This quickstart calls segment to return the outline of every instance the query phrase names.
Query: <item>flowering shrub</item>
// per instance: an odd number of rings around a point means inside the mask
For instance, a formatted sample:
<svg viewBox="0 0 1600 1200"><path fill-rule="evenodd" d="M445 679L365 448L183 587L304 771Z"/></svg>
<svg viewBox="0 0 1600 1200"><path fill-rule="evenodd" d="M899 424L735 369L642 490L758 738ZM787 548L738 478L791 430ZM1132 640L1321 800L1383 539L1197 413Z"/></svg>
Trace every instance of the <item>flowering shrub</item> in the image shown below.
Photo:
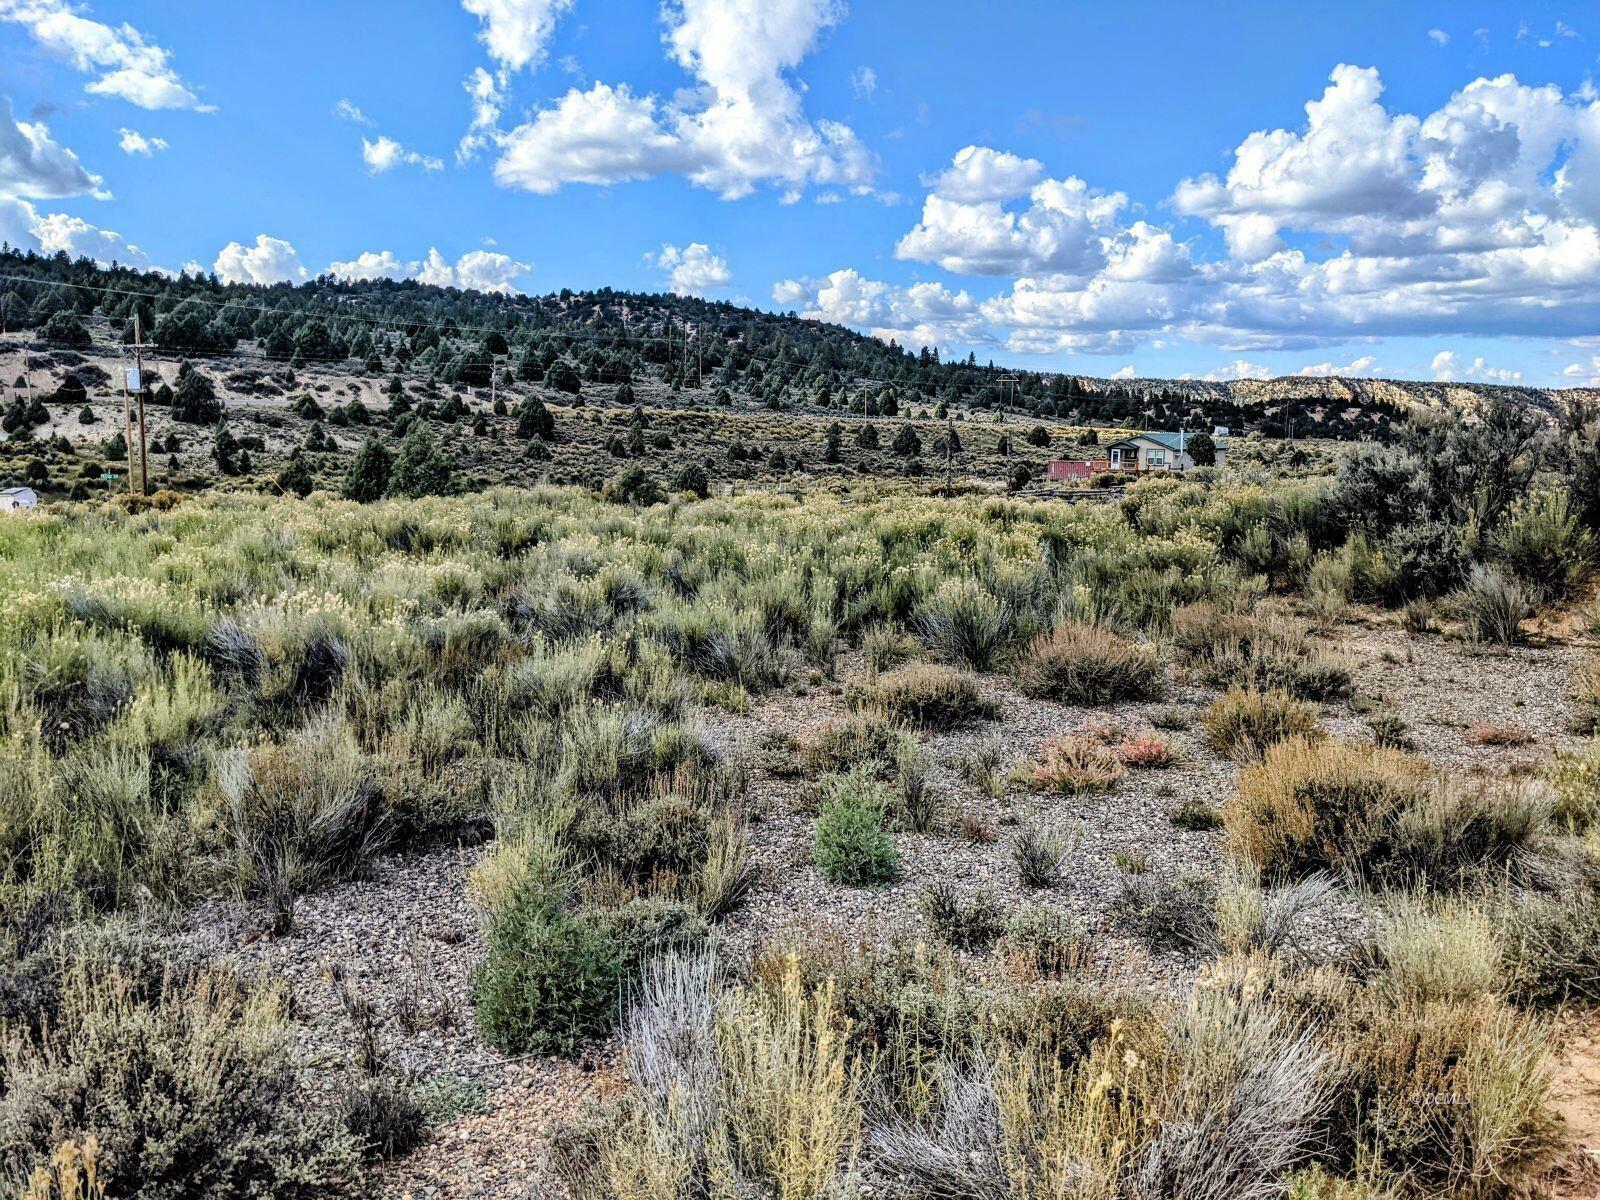
<svg viewBox="0 0 1600 1200"><path fill-rule="evenodd" d="M1041 790L1077 795L1099 794L1110 790L1126 771L1124 765L1115 752L1098 739L1081 733L1068 733L1051 738L1045 743L1033 772L1034 785Z"/></svg>

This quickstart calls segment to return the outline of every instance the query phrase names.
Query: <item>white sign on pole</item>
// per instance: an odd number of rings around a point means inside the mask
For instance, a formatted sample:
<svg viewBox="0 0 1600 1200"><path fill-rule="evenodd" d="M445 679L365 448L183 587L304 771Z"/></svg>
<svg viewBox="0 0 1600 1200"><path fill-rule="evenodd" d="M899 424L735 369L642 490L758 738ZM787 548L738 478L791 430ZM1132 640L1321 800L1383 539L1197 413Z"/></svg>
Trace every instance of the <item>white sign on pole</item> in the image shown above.
<svg viewBox="0 0 1600 1200"><path fill-rule="evenodd" d="M126 368L126 386L128 391L135 393L141 391L141 380L139 368Z"/></svg>

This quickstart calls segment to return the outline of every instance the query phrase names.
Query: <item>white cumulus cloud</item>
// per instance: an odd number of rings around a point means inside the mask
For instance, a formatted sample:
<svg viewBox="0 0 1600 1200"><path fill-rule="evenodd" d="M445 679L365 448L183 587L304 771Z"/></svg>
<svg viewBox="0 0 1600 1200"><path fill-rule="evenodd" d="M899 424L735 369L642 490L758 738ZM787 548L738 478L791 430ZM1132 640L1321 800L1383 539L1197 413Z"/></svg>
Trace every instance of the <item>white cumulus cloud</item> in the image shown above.
<svg viewBox="0 0 1600 1200"><path fill-rule="evenodd" d="M168 144L164 139L154 136L147 136L137 131L122 127L119 131L119 147L125 154L149 157L168 148Z"/></svg>
<svg viewBox="0 0 1600 1200"><path fill-rule="evenodd" d="M502 253L478 250L465 253L452 265L436 249L430 248L429 254L414 277L427 284L493 293L510 294L519 290L513 281L530 269L530 264L519 262Z"/></svg>
<svg viewBox="0 0 1600 1200"><path fill-rule="evenodd" d="M366 280L382 278L397 280L412 279L439 286L506 294L517 292L515 279L531 270L530 264L517 261L502 253L485 251L470 251L451 264L436 248L431 248L424 260L404 260L390 250L366 251L352 259L332 262L327 269L328 273L348 280Z"/></svg>
<svg viewBox="0 0 1600 1200"><path fill-rule="evenodd" d="M920 283L905 287L867 279L851 268L833 272L823 280L784 280L773 288L774 301L809 318L863 330L885 340L893 339L908 347L966 345L989 341L977 302L965 291L955 292L935 283Z"/></svg>
<svg viewBox="0 0 1600 1200"><path fill-rule="evenodd" d="M573 183L605 185L676 172L728 199L746 195L759 186L777 186L790 201L811 184L869 190L876 169L873 157L849 127L831 120L809 121L803 111L801 91L787 75L843 13L836 0L670 0L664 9L668 55L700 84L667 100L637 93L625 84L596 83L586 90L575 88L519 126L495 138L502 149L493 174L500 184L547 195ZM503 96L492 87L478 87L472 142L481 145L485 128L497 120Z"/></svg>
<svg viewBox="0 0 1600 1200"><path fill-rule="evenodd" d="M82 15L81 7L64 0L0 0L0 20L21 25L37 43L81 72L98 76L84 89L93 94L114 96L145 109L189 109L212 112L170 66L170 52L149 40L139 30L126 23L113 27Z"/></svg>
<svg viewBox="0 0 1600 1200"><path fill-rule="evenodd" d="M670 244L663 245L660 252L650 257L650 262L667 273L668 290L678 295L703 296L714 290L728 287L732 281L732 274L725 259L717 255L704 243L695 242L681 248Z"/></svg>
<svg viewBox="0 0 1600 1200"><path fill-rule="evenodd" d="M1325 362L1303 366L1295 372L1296 376L1318 378L1343 377L1369 377L1375 374L1377 369L1377 361L1375 356L1365 355L1356 358L1349 363L1341 365Z"/></svg>
<svg viewBox="0 0 1600 1200"><path fill-rule="evenodd" d="M543 61L548 43L561 15L571 8L572 0L462 0L462 9L480 19L479 38L492 58L508 71L518 71Z"/></svg>
<svg viewBox="0 0 1600 1200"><path fill-rule="evenodd" d="M437 157L427 156L404 146L396 140L380 134L375 140L362 139L362 158L371 174L381 174L400 166L419 166L429 172L442 170L444 164Z"/></svg>
<svg viewBox="0 0 1600 1200"><path fill-rule="evenodd" d="M113 263L145 269L153 266L145 251L116 232L98 227L75 216L59 213L40 213L29 201L0 196L0 240L18 248L48 254L63 252L74 258L88 257L104 265Z"/></svg>
<svg viewBox="0 0 1600 1200"><path fill-rule="evenodd" d="M10 99L0 94L0 197L43 199L58 199L85 193L105 197L102 178L86 170L72 151L54 142L44 124L16 121Z"/></svg>
<svg viewBox="0 0 1600 1200"><path fill-rule="evenodd" d="M289 242L260 233L252 246L232 241L220 251L213 264L213 270L224 283L238 283L266 285L284 282L299 283L309 278L309 274L300 262L294 247Z"/></svg>

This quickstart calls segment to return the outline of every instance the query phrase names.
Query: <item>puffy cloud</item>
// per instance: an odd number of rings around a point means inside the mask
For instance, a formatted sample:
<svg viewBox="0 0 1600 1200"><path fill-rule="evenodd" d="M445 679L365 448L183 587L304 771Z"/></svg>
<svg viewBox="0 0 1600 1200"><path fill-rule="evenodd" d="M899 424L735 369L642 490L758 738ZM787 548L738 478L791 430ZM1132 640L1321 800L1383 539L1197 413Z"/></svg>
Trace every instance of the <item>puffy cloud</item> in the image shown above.
<svg viewBox="0 0 1600 1200"><path fill-rule="evenodd" d="M85 87L89 93L118 97L145 109L192 109L212 112L170 66L170 52L146 39L140 31L125 23L115 28L76 13L67 0L0 0L0 20L21 24L42 47L66 60L75 70L99 76Z"/></svg>
<svg viewBox="0 0 1600 1200"><path fill-rule="evenodd" d="M97 227L77 217L59 213L41 214L27 200L9 199L0 194L0 240L22 249L51 254L63 251L75 258L85 256L104 264L115 263L145 269L152 267L148 254L115 232Z"/></svg>
<svg viewBox="0 0 1600 1200"><path fill-rule="evenodd" d="M414 277L423 283L492 293L511 294L519 290L513 281L530 269L530 264L519 262L502 253L478 250L463 254L454 265L448 263L436 249L430 248L429 254Z"/></svg>
<svg viewBox="0 0 1600 1200"><path fill-rule="evenodd" d="M1463 380L1510 385L1521 383L1521 372L1508 369L1490 367L1483 356L1476 356L1469 367L1462 369L1460 356L1454 350L1437 352L1430 364L1436 381L1447 382Z"/></svg>
<svg viewBox="0 0 1600 1200"><path fill-rule="evenodd" d="M1239 359L1219 368L1215 369L1200 376L1203 380L1215 382L1237 380L1264 380L1271 377L1271 372L1267 367Z"/></svg>
<svg viewBox="0 0 1600 1200"><path fill-rule="evenodd" d="M849 81L852 92L856 98L870 101L874 98L878 82L875 70L869 66L860 66L851 73Z"/></svg>
<svg viewBox="0 0 1600 1200"><path fill-rule="evenodd" d="M1039 161L985 147L967 147L930 184L920 220L897 244L897 255L959 273L1010 277L1010 286L981 305L987 325L1015 352L1125 352L1154 337L1189 339L1238 352L1307 347L1373 337L1457 335L1583 337L1600 327L1600 97L1590 88L1528 87L1509 75L1474 80L1428 115L1391 113L1381 105L1382 83L1375 71L1340 65L1299 129L1252 132L1240 142L1227 175L1182 180L1171 197L1175 211L1208 222L1224 236L1227 255L1206 257L1166 228L1126 217L1127 199L1074 178L1052 179ZM1485 365L1474 378L1504 379Z"/></svg>
<svg viewBox="0 0 1600 1200"><path fill-rule="evenodd" d="M446 287L509 294L517 292L514 280L531 269L529 264L516 261L504 254L479 250L466 253L452 264L435 248L431 247L425 260L403 260L390 250L367 251L350 260L331 262L326 271L343 279L364 280L383 278L395 280L414 279L423 283Z"/></svg>
<svg viewBox="0 0 1600 1200"><path fill-rule="evenodd" d="M1043 273L1086 275L1119 260L1128 269L1139 269L1125 262L1129 246L1117 244L1131 235L1118 224L1128 198L1120 193L1101 193L1077 178L1046 179L1042 162L985 147L968 146L956 154L951 166L935 178L924 203L922 219L895 247L898 258L935 263L947 270L963 274L1004 275ZM1136 242L1159 236L1166 241L1166 249L1140 245L1139 251L1163 255L1165 270L1185 270L1186 251L1151 226L1142 226ZM1018 212L1006 205L1025 196L1028 205Z"/></svg>
<svg viewBox="0 0 1600 1200"><path fill-rule="evenodd" d="M101 178L86 171L72 151L53 141L43 124L16 121L9 97L0 96L0 198L56 199L89 193L104 198Z"/></svg>
<svg viewBox="0 0 1600 1200"><path fill-rule="evenodd" d="M439 171L444 166L440 159L408 149L396 140L380 134L375 140L362 139L362 158L371 174L381 174L403 165L421 166L426 171Z"/></svg>
<svg viewBox="0 0 1600 1200"><path fill-rule="evenodd" d="M1450 39L1449 34L1441 29L1437 28L1430 28L1427 35L1436 45L1441 47L1448 46Z"/></svg>
<svg viewBox="0 0 1600 1200"><path fill-rule="evenodd" d="M606 185L689 168L692 160L681 141L657 122L655 97L635 97L627 87L597 83L587 91L571 90L553 107L541 111L533 121L510 133L493 173L502 186L515 186L539 194L552 194L568 183Z"/></svg>
<svg viewBox="0 0 1600 1200"><path fill-rule="evenodd" d="M462 0L462 9L480 19L479 38L492 58L505 70L514 72L542 62L551 36L561 15L572 8L572 0Z"/></svg>
<svg viewBox="0 0 1600 1200"><path fill-rule="evenodd" d="M1561 373L1570 386L1580 386L1600 389L1600 354L1591 357L1588 363L1575 362L1568 365Z"/></svg>
<svg viewBox="0 0 1600 1200"><path fill-rule="evenodd" d="M301 283L310 277L299 261L294 247L286 241L260 233L251 247L232 241L220 251L213 265L213 270L224 283L241 283L265 285L283 282Z"/></svg>
<svg viewBox="0 0 1600 1200"><path fill-rule="evenodd" d="M352 260L331 262L328 267L328 273L348 280L368 280L382 278L400 280L414 277L421 266L417 261L402 261L391 251L386 249L381 251L365 251Z"/></svg>
<svg viewBox="0 0 1600 1200"><path fill-rule="evenodd" d="M948 201L964 204L973 204L1014 199L1024 195L1044 178L1045 170L1041 161L986 147L970 145L956 153L951 166L933 180L933 193Z"/></svg>
<svg viewBox="0 0 1600 1200"><path fill-rule="evenodd" d="M1130 380L1138 377L1135 367L1131 364L1127 364L1120 368L1112 374L1111 378L1119 380Z"/></svg>
<svg viewBox="0 0 1600 1200"><path fill-rule="evenodd" d="M785 280L773 287L775 302L798 311L805 317L861 329L883 339L894 339L907 346L970 345L990 341L978 305L966 291L954 292L931 282L902 287L865 278L852 268L833 272L824 280Z"/></svg>
<svg viewBox="0 0 1600 1200"><path fill-rule="evenodd" d="M731 283L732 275L725 259L713 253L706 244L695 242L681 248L668 244L663 245L661 251L649 259L659 268L667 272L669 290L678 295L703 296L713 290L727 287Z"/></svg>
<svg viewBox="0 0 1600 1200"><path fill-rule="evenodd" d="M785 76L811 49L822 31L838 20L843 9L833 0L675 0L663 10L668 23L665 41L671 58L701 83L665 102L620 85L597 83L586 90L574 89L523 124L497 138L502 149L493 174L500 184L547 195L570 183L607 184L678 172L727 198L743 197L761 185L778 186L791 201L809 184L868 190L876 168L872 157L849 127L834 121L808 121L802 110L800 90ZM498 120L500 101L495 94L484 101L491 120L475 121L475 131ZM468 134L481 144L483 133Z"/></svg>
<svg viewBox="0 0 1600 1200"><path fill-rule="evenodd" d="M130 128L120 128L119 133L119 147L125 154L151 157L156 153L168 149L168 143L160 137L148 137Z"/></svg>
<svg viewBox="0 0 1600 1200"><path fill-rule="evenodd" d="M1369 377L1375 374L1377 369L1376 356L1364 355L1356 358L1348 364L1338 365L1328 362L1305 365L1295 372L1296 376L1318 378L1341 377Z"/></svg>

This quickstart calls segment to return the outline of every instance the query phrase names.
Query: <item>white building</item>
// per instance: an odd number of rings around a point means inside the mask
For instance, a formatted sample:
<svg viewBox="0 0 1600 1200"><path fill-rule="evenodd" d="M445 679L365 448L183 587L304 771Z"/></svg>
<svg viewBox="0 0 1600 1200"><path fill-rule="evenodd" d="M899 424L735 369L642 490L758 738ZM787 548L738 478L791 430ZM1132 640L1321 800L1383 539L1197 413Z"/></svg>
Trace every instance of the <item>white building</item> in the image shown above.
<svg viewBox="0 0 1600 1200"><path fill-rule="evenodd" d="M5 511L17 509L30 509L36 507L38 500L37 494L33 489L26 487L8 487L0 490L0 511Z"/></svg>
<svg viewBox="0 0 1600 1200"><path fill-rule="evenodd" d="M1187 471L1196 465L1188 451L1188 444L1195 434L1183 432L1147 431L1110 443L1105 449L1109 459L1109 468L1114 471L1157 471L1170 470ZM1215 448L1215 466L1223 466L1226 457L1228 440L1226 430L1219 429L1211 438Z"/></svg>

